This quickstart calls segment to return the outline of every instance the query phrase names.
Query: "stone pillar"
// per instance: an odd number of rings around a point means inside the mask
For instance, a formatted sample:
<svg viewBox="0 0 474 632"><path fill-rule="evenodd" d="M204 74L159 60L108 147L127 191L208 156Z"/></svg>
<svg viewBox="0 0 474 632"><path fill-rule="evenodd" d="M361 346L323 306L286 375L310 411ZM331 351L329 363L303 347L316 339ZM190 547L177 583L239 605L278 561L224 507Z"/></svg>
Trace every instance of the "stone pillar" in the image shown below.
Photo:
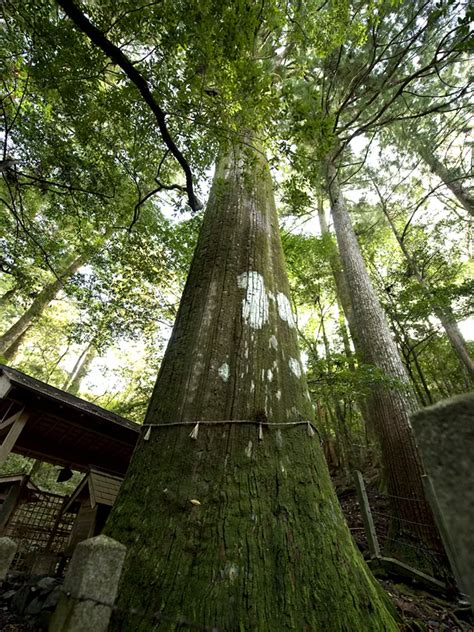
<svg viewBox="0 0 474 632"><path fill-rule="evenodd" d="M12 539L8 537L0 537L0 584L5 580L16 552L17 550L17 543Z"/></svg>
<svg viewBox="0 0 474 632"><path fill-rule="evenodd" d="M81 542L77 545L67 571L62 594L49 626L49 632L106 632L109 624L110 618L117 593L119 581L125 557L126 547L109 537L102 535Z"/></svg>
<svg viewBox="0 0 474 632"><path fill-rule="evenodd" d="M457 580L461 589L467 592L472 604L474 604L474 418L474 393L469 393L448 399L419 411L412 416L412 423L427 475L426 491Z"/></svg>

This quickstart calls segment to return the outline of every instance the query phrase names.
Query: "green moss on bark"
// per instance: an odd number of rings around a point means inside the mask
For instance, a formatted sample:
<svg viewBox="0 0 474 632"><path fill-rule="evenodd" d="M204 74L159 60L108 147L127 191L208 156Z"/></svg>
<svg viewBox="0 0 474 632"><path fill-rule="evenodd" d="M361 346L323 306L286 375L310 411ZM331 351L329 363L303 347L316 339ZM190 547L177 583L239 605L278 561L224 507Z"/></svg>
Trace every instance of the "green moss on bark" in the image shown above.
<svg viewBox="0 0 474 632"><path fill-rule="evenodd" d="M189 438L190 426L168 426L169 422L202 420L257 419L264 415L271 422L289 422L314 417L299 359L296 332L287 303L288 289L268 168L261 153L255 151L250 159L237 147L219 162L204 223L175 326L150 405L147 421L160 426L151 430L150 440L139 443L106 531L129 547L119 600L120 615L115 618L111 629L124 631L175 630L177 626L168 620L182 618L221 631L248 630L388 631L397 629L382 592L377 586L354 545L333 491L317 436L309 437L305 425L265 429L259 441L257 425L201 425L196 442ZM153 612L161 611L167 619L153 623ZM134 609L144 615L125 614Z"/></svg>

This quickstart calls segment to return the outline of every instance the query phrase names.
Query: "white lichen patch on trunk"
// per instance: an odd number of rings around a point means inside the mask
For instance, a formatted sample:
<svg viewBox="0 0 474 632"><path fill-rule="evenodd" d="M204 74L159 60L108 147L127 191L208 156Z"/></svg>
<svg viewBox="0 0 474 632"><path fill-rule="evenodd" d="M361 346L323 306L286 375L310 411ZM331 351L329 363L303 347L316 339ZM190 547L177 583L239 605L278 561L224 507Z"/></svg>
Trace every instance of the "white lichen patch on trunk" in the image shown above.
<svg viewBox="0 0 474 632"><path fill-rule="evenodd" d="M302 373L301 368L300 362L296 359L291 357L289 360L289 367L290 369L296 377L300 378Z"/></svg>
<svg viewBox="0 0 474 632"><path fill-rule="evenodd" d="M226 567L222 573L222 579L228 578L231 583L238 577L239 573L239 568L236 564L232 563L231 563L226 566Z"/></svg>
<svg viewBox="0 0 474 632"><path fill-rule="evenodd" d="M273 373L271 369L268 369L267 372L267 379L270 383L272 381L273 377Z"/></svg>
<svg viewBox="0 0 474 632"><path fill-rule="evenodd" d="M263 276L257 272L253 271L249 271L238 275L237 280L239 288L246 289L246 295L242 302L242 317L253 329L259 329L263 327L268 320L269 312L269 303Z"/></svg>
<svg viewBox="0 0 474 632"><path fill-rule="evenodd" d="M223 363L218 369L218 373L221 378L224 382L227 382L229 378L230 372L229 366L227 363Z"/></svg>
<svg viewBox="0 0 474 632"><path fill-rule="evenodd" d="M278 429L275 434L276 443L279 448L281 448L283 444L283 439L281 431Z"/></svg>
<svg viewBox="0 0 474 632"><path fill-rule="evenodd" d="M282 320L286 321L289 327L295 327L296 325L290 302L287 296L280 292L277 295L277 299L278 311L279 315Z"/></svg>
<svg viewBox="0 0 474 632"><path fill-rule="evenodd" d="M281 394L282 396L281 390L279 390L276 392L276 396L277 400L280 400L281 398Z"/></svg>
<svg viewBox="0 0 474 632"><path fill-rule="evenodd" d="M273 348L275 350L279 349L278 348L278 341L275 335L272 335L269 340L269 348Z"/></svg>

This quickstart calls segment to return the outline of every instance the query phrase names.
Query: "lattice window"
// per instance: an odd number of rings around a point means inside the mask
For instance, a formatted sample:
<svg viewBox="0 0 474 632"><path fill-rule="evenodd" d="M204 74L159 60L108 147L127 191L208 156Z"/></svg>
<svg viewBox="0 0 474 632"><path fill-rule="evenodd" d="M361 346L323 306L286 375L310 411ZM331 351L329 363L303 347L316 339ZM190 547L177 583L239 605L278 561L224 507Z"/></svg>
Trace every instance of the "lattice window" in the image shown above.
<svg viewBox="0 0 474 632"><path fill-rule="evenodd" d="M64 497L44 492L34 492L33 497L27 501L23 501L16 509L3 534L16 539L19 545L17 558L13 565L19 568L24 566L25 559L35 553L49 552L58 554L65 551L75 518L74 514L61 514L61 509L64 501Z"/></svg>

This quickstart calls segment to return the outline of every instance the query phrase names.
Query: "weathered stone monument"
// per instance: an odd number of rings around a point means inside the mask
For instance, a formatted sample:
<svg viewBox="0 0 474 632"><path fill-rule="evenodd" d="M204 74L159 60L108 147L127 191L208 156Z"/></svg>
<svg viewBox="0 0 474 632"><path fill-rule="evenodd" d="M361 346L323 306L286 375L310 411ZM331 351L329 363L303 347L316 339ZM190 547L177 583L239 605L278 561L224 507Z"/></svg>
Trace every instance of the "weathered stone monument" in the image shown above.
<svg viewBox="0 0 474 632"><path fill-rule="evenodd" d="M63 587L63 591L49 626L49 632L106 632L116 597L126 551L126 547L109 537L102 535L78 543L68 569Z"/></svg>
<svg viewBox="0 0 474 632"><path fill-rule="evenodd" d="M446 549L461 590L465 591L474 605L474 393L469 393L442 401L433 406L422 409L412 416L412 423L427 475L426 488Z"/></svg>
<svg viewBox="0 0 474 632"><path fill-rule="evenodd" d="M8 537L0 537L0 585L6 578L9 570L14 557L17 550L17 546L16 542L12 539Z"/></svg>

